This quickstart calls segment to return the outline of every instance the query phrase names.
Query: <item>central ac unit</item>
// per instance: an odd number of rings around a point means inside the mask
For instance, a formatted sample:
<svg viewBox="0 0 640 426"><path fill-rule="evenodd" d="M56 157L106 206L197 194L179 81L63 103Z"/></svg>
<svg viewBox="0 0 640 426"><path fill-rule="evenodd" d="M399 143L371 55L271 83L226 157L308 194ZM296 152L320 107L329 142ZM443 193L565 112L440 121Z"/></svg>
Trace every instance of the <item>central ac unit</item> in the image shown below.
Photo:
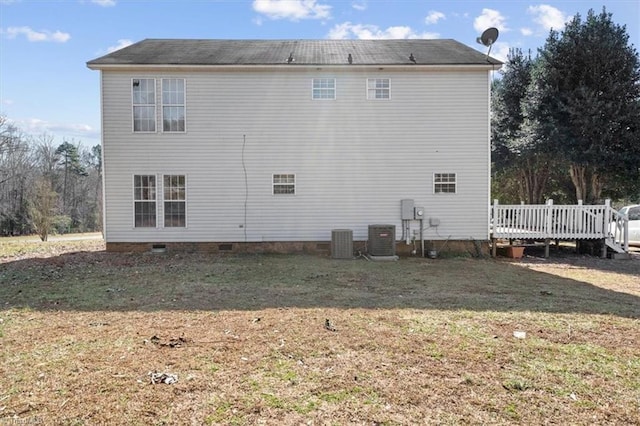
<svg viewBox="0 0 640 426"><path fill-rule="evenodd" d="M332 258L337 259L353 259L353 231L348 229L336 229L332 230L331 245L331 254Z"/></svg>
<svg viewBox="0 0 640 426"><path fill-rule="evenodd" d="M368 230L368 251L371 256L395 256L395 250L396 246L395 241L395 225L369 225Z"/></svg>

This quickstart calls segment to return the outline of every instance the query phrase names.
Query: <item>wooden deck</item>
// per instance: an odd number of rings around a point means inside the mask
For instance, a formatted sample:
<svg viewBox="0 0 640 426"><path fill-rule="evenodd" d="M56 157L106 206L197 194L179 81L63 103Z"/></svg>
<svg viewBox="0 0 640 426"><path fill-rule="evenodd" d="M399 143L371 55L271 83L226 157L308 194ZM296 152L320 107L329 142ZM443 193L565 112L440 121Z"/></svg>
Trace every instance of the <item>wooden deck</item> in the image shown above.
<svg viewBox="0 0 640 426"><path fill-rule="evenodd" d="M605 244L604 256L608 247L618 253L628 253L628 218L611 207L609 199L602 205L554 205L552 200L542 205L501 205L495 199L491 211L492 224L491 228L492 254L496 254L496 239L545 240L545 257L549 254L549 241L554 240L582 240L586 239L603 240Z"/></svg>

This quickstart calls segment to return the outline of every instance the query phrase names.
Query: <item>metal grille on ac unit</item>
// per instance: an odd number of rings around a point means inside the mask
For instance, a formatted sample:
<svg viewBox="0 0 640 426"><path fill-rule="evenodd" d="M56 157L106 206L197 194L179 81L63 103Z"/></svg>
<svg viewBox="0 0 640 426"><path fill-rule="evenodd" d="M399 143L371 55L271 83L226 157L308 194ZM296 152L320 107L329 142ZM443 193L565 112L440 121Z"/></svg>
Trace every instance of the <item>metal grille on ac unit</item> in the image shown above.
<svg viewBox="0 0 640 426"><path fill-rule="evenodd" d="M332 258L337 259L353 259L353 231L348 229L336 229L332 230L331 245L331 254Z"/></svg>
<svg viewBox="0 0 640 426"><path fill-rule="evenodd" d="M369 225L368 230L368 251L371 256L395 256L395 225Z"/></svg>

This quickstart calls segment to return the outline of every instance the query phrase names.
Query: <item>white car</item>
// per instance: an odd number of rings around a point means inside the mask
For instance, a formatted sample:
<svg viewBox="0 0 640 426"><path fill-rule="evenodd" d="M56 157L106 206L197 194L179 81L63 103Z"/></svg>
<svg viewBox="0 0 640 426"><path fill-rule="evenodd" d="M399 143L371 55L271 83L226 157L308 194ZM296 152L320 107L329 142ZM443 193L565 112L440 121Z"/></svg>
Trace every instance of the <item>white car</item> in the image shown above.
<svg viewBox="0 0 640 426"><path fill-rule="evenodd" d="M635 205L631 205L623 207L618 212L628 215L629 221L628 231L629 241L629 245L640 246L640 204Z"/></svg>

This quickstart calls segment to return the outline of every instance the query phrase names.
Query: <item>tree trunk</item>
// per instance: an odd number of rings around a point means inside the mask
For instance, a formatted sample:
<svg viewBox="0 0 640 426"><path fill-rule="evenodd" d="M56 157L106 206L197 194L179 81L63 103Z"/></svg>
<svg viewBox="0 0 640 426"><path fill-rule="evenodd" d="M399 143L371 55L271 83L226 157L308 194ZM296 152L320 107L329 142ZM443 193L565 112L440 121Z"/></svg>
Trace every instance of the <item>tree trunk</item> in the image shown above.
<svg viewBox="0 0 640 426"><path fill-rule="evenodd" d="M570 167L570 176L575 188L576 192L576 196L577 200L581 200L586 201L587 191L586 166L572 164Z"/></svg>
<svg viewBox="0 0 640 426"><path fill-rule="evenodd" d="M520 169L520 190L524 202L528 204L542 204L544 200L542 200L549 174L549 169L547 164L542 164L538 161L530 159L526 159L525 163Z"/></svg>
<svg viewBox="0 0 640 426"><path fill-rule="evenodd" d="M591 176L591 190L590 199L591 203L595 203L600 201L602 191L604 184L603 180L600 174L594 172Z"/></svg>

